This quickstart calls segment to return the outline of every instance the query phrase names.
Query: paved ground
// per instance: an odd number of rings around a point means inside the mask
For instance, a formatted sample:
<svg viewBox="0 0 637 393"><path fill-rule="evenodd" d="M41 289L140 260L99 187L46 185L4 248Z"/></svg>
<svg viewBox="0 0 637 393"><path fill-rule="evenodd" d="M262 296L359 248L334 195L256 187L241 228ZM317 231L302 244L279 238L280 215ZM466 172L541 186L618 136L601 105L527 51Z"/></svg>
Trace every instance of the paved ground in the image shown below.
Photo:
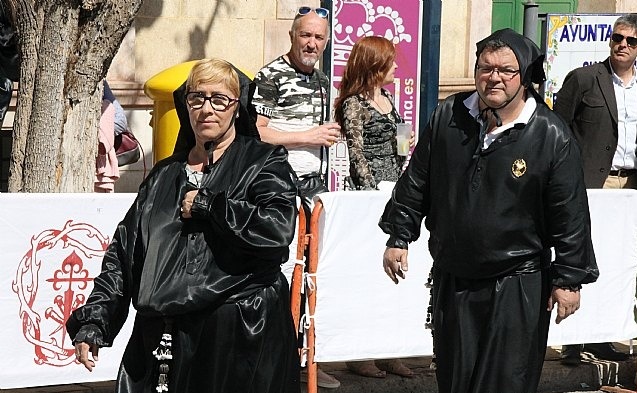
<svg viewBox="0 0 637 393"><path fill-rule="evenodd" d="M583 364L578 367L569 367L561 365L559 361L559 352L549 348L544 366L538 393L579 392L600 392L600 387L604 385L620 385L627 389L635 390L635 378L637 371L636 356L624 362L615 362L599 361L593 358L586 359ZM319 393L437 393L434 371L430 369L431 358L427 357L404 359L404 363L414 370L418 374L413 378L406 378L390 375L383 379L365 378L354 375L347 371L344 363L333 363L322 365L323 369L332 374L341 381L341 387L337 389L319 389ZM112 393L114 386L113 381L85 384L63 385L36 388L1 390L2 393ZM628 351L627 347L619 345L618 348Z"/></svg>
<svg viewBox="0 0 637 393"><path fill-rule="evenodd" d="M633 357L629 360L624 362L613 362L601 361L591 358L587 359L579 367L571 367L563 366L559 361L559 353L551 348L547 354L538 393L550 393L584 391L594 392L604 385L619 385L634 390L634 381L637 370L636 362L637 357ZM344 363L336 363L324 365L323 369L333 375L341 381L341 387L337 389L319 389L319 393L437 393L434 371L430 369L431 360L429 357L421 358L403 359L404 363L418 373L415 378L408 379L390 375L383 379L357 377L346 370Z"/></svg>

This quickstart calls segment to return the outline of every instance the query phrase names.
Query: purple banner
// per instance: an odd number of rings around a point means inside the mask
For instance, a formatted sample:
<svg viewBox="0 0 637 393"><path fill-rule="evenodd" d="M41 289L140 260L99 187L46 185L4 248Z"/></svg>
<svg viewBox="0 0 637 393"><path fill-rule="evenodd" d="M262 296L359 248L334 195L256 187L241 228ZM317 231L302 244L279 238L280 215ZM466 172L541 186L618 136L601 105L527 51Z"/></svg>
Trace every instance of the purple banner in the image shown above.
<svg viewBox="0 0 637 393"><path fill-rule="evenodd" d="M417 129L419 102L418 98L420 71L420 60L421 8L422 1L418 0L337 0L333 2L332 63L332 97L336 97L344 69L352 47L356 41L365 36L382 36L393 42L396 46L397 51L396 62L399 67L396 71L394 85L385 86L395 97L396 107L403 118Z"/></svg>
<svg viewBox="0 0 637 393"><path fill-rule="evenodd" d="M394 83L384 87L395 97L395 106L407 124L411 122L413 131L418 129L419 109L420 63L422 0L339 0L335 0L333 4L331 68L332 82L331 95L333 101L336 97L343 73L353 45L361 38L367 36L382 36L393 42L396 47L396 62L398 67L395 73ZM330 148L328 168L329 168L329 187L331 191L343 190L345 186L343 182L345 177L349 175L349 161L347 157L347 143L343 140L338 142Z"/></svg>

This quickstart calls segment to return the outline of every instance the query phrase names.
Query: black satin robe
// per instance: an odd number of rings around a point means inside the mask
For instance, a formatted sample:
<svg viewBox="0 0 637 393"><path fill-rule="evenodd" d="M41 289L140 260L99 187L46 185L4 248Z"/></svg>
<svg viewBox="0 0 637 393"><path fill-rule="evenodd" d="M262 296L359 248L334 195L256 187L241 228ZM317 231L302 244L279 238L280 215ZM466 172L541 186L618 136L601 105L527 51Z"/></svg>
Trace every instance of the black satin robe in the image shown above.
<svg viewBox="0 0 637 393"><path fill-rule="evenodd" d="M176 154L158 163L141 186L136 200L118 227L104 258L102 272L95 280L95 286L85 305L74 311L67 324L70 336L76 341L94 342L101 346L110 346L125 321L131 300L137 311L133 332L123 358L117 380L117 392L151 393L155 391L158 364L151 352L157 347L169 320L173 343L173 359L170 365L169 391L179 393L269 392L284 393L299 391L299 361L290 309L288 284L280 271L280 264L288 258L288 246L293 237L297 212L295 178L288 163L286 149L237 134L236 138L220 159L205 171L200 190L194 201L191 220L180 217L181 200L188 189L185 168L187 153Z"/></svg>
<svg viewBox="0 0 637 393"><path fill-rule="evenodd" d="M592 246L587 195L584 185L579 149L567 125L538 99L536 110L527 124L517 124L503 133L484 151L478 149L479 125L462 102L472 93L462 93L447 98L433 113L414 152L407 169L398 181L378 225L391 236L387 246L398 246L418 239L423 217L430 233L429 246L434 262L433 321L438 384L441 393L491 393L498 392L517 393L536 392L546 345L550 315L546 310L551 287L585 284L595 281L599 275ZM555 260L550 260L550 248L555 250Z"/></svg>

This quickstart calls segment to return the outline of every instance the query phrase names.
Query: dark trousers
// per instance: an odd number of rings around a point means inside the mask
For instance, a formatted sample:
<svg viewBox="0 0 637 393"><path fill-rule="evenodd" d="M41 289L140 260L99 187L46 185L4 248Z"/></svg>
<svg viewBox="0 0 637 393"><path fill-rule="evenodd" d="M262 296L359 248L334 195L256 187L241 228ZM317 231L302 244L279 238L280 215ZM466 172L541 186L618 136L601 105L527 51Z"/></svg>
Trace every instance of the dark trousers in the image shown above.
<svg viewBox="0 0 637 393"><path fill-rule="evenodd" d="M433 307L434 341L437 368L436 373L440 393L534 393L537 389L545 355L550 316L546 308L550 290L549 274L548 270L499 278L475 280L459 278L434 267Z"/></svg>

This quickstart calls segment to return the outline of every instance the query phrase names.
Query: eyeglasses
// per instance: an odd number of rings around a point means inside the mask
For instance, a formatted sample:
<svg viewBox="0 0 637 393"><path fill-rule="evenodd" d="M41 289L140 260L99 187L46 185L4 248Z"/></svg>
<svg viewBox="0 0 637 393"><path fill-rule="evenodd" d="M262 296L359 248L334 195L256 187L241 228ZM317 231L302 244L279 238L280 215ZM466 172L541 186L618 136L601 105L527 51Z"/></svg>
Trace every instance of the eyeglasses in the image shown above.
<svg viewBox="0 0 637 393"><path fill-rule="evenodd" d="M195 109L199 109L203 107L206 101L210 102L212 108L216 111L222 112L227 110L230 106L239 101L239 100L235 98L231 98L223 94L214 94L210 96L206 96L200 92L191 92L186 95L186 101L190 108Z"/></svg>
<svg viewBox="0 0 637 393"><path fill-rule="evenodd" d="M483 77L486 76L490 77L494 72L498 74L500 78L507 81L513 79L516 75L520 73L519 69L516 70L508 68L499 69L499 68L487 66L481 66L477 65L476 70L479 75Z"/></svg>
<svg viewBox="0 0 637 393"><path fill-rule="evenodd" d="M620 43L625 39L628 46L632 48L637 47L637 37L627 36L617 33L613 33L611 36L612 41L616 43Z"/></svg>
<svg viewBox="0 0 637 393"><path fill-rule="evenodd" d="M302 16L306 15L312 11L314 11L319 17L323 18L327 18L329 14L329 10L328 9L319 7L320 8L315 8L304 6L303 6L299 8L297 13Z"/></svg>

